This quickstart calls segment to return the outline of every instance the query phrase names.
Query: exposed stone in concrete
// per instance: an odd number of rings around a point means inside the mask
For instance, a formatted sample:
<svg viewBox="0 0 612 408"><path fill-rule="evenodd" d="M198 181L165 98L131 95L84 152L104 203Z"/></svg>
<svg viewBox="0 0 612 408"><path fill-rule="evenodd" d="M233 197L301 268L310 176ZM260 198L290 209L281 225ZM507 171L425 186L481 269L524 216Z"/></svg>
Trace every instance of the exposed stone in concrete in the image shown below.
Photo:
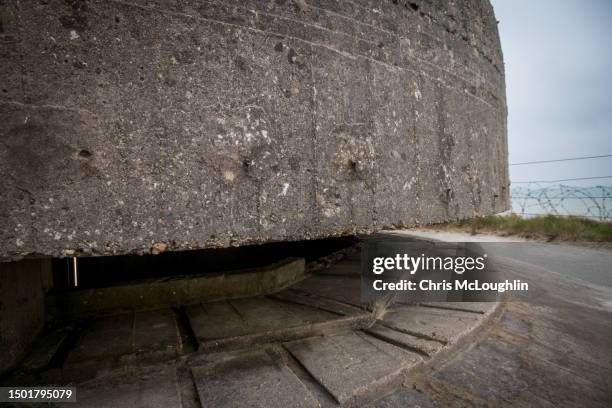
<svg viewBox="0 0 612 408"><path fill-rule="evenodd" d="M264 350L233 355L223 356L216 362L192 368L193 375L202 407L276 407L280 408L291 407L319 407L318 403L298 379L287 367L278 365Z"/></svg>
<svg viewBox="0 0 612 408"><path fill-rule="evenodd" d="M10 368L22 359L31 346L36 336L42 328L45 321L44 294L51 286L51 261L47 260L23 260L18 262L0 263L0 373Z"/></svg>
<svg viewBox="0 0 612 408"><path fill-rule="evenodd" d="M331 2L317 0L266 2L256 0L208 1L54 1L2 2L3 31L0 47L0 192L0 259L18 258L28 254L61 255L142 253L285 240L298 240L379 230L385 226L412 225L502 211L508 207L506 111L502 57L493 9L487 1L435 2Z"/></svg>
<svg viewBox="0 0 612 408"><path fill-rule="evenodd" d="M416 354L406 352L399 348L394 348L392 353L387 352L379 346L379 340L372 338L366 338L353 332L345 332L340 334L309 338L286 343L284 345L294 357L298 359L308 372L330 392L338 402L343 403L355 396L374 389L382 383L390 381L392 377L399 375L403 370L421 361L421 357Z"/></svg>
<svg viewBox="0 0 612 408"><path fill-rule="evenodd" d="M200 302L211 302L223 299L229 299L262 295L276 292L304 279L304 258L290 258L264 267L219 273L188 276L180 276L168 279L140 281L126 285L66 292L49 297L48 304L53 313L63 316L82 316L110 309L174 306L178 306Z"/></svg>

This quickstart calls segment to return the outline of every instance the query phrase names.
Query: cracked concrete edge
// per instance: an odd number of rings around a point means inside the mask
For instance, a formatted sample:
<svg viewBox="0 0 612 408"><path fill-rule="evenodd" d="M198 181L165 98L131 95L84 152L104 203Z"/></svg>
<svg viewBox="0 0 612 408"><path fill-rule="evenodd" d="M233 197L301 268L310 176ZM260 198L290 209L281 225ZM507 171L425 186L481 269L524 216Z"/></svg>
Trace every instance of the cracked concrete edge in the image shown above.
<svg viewBox="0 0 612 408"><path fill-rule="evenodd" d="M348 316L335 320L307 324L302 327L290 327L283 329L239 336L220 340L212 340L201 342L198 351L206 353L225 352L244 350L250 347L260 346L264 347L280 343L286 342L336 333L344 331L359 330L373 324L375 320L369 312L364 314L353 316Z"/></svg>
<svg viewBox="0 0 612 408"><path fill-rule="evenodd" d="M397 390L402 386L418 387L423 378L429 378L437 371L442 368L460 354L467 351L476 345L487 336L489 328L495 325L502 317L506 311L507 297L504 295L494 306L491 310L481 315L482 317L472 328L471 330L455 338L430 358L425 358L419 363L405 370L399 377L394 379L385 386L379 387L368 395L362 397L360 402L351 406L360 406L366 403L372 403Z"/></svg>
<svg viewBox="0 0 612 408"><path fill-rule="evenodd" d="M456 355L468 349L478 342L486 334L486 329L496 322L502 315L505 309L505 302L503 300L496 302L490 310L480 315L480 318L470 330L452 339L439 350L430 356L422 356L421 360L415 364L405 368L385 381L374 384L362 393L353 396L341 406L361 406L365 404L370 404L387 394L392 392L400 386L418 375L430 374L439 367L443 366L446 362L450 360ZM373 336L367 329L363 331L368 335L372 336L404 350L408 350L384 339Z"/></svg>
<svg viewBox="0 0 612 408"><path fill-rule="evenodd" d="M506 308L507 301L503 298L496 302L491 310L481 315L482 317L470 330L452 339L437 352L428 359L424 359L422 363L405 372L406 378L418 373L430 373L443 365L453 357L462 352L470 348L484 337L488 328L500 319Z"/></svg>
<svg viewBox="0 0 612 408"><path fill-rule="evenodd" d="M311 392L316 392L320 403L325 407L339 406L350 407L369 406L383 396L394 391L414 375L434 369L444 363L455 355L470 347L472 343L476 343L486 331L486 329L500 317L504 309L504 302L494 302L493 306L486 312L482 314L475 314L479 318L469 331L452 339L431 357L421 356L416 363L408 365L394 373L371 382L368 386L360 390L355 394L347 397L338 402L332 395L331 391L317 379L315 375L298 363L297 372L295 367L291 368L302 382L316 382L314 386L310 383L309 388ZM401 347L387 340L373 336L377 341L386 342L392 347L396 347L404 352L412 352L407 348ZM372 336L365 327L360 330L366 336ZM271 348L279 347L277 342L267 346ZM285 363L290 365L290 361ZM335 401L330 402L330 398Z"/></svg>

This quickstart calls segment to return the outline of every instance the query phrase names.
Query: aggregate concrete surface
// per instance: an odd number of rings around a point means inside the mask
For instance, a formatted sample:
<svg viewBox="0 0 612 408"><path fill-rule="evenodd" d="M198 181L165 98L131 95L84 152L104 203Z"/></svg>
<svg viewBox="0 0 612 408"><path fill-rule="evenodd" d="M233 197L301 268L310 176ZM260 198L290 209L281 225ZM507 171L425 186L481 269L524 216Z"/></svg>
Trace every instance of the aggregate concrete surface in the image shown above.
<svg viewBox="0 0 612 408"><path fill-rule="evenodd" d="M207 0L47 0L0 2L0 259L8 260L30 255L58 256L123 254L237 245L282 240L301 240L379 230L390 225L412 225L503 211L508 205L506 110L503 63L495 17L488 0L441 1Z"/></svg>

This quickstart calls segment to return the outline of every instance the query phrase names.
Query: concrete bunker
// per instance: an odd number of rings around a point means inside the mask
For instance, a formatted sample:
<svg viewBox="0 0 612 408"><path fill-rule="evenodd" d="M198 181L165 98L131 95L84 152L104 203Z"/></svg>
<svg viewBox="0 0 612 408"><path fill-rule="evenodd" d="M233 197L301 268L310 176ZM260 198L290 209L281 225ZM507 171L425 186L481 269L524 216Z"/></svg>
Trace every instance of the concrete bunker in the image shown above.
<svg viewBox="0 0 612 408"><path fill-rule="evenodd" d="M50 0L42 2L3 2L0 6L0 79L0 255L3 351L0 371L12 366L29 348L44 324L44 294L52 288L54 269L76 256L81 264L113 264L101 257L131 256L349 236L499 212L508 207L506 112L503 62L493 10L487 1L469 0L460 2L398 1L367 2L283 1L128 2ZM108 268L93 267L104 281L115 275ZM168 255L154 257L156 264Z"/></svg>

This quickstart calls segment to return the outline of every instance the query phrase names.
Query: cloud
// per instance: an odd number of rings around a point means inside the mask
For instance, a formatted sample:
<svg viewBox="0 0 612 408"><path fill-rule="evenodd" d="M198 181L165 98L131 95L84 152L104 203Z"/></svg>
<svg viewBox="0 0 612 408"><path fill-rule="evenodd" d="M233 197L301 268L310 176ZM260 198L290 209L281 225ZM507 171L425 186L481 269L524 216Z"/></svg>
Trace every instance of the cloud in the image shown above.
<svg viewBox="0 0 612 408"><path fill-rule="evenodd" d="M498 21L506 70L509 117L509 146L511 162L538 160L612 153L612 98L609 93L612 88L612 54L609 40L612 36L612 2L605 0L584 2L580 1L522 0L492 0ZM604 159L511 168L511 180L516 181L527 179L550 179L607 175L612 174L612 160ZM600 180L590 184L602 184Z"/></svg>

